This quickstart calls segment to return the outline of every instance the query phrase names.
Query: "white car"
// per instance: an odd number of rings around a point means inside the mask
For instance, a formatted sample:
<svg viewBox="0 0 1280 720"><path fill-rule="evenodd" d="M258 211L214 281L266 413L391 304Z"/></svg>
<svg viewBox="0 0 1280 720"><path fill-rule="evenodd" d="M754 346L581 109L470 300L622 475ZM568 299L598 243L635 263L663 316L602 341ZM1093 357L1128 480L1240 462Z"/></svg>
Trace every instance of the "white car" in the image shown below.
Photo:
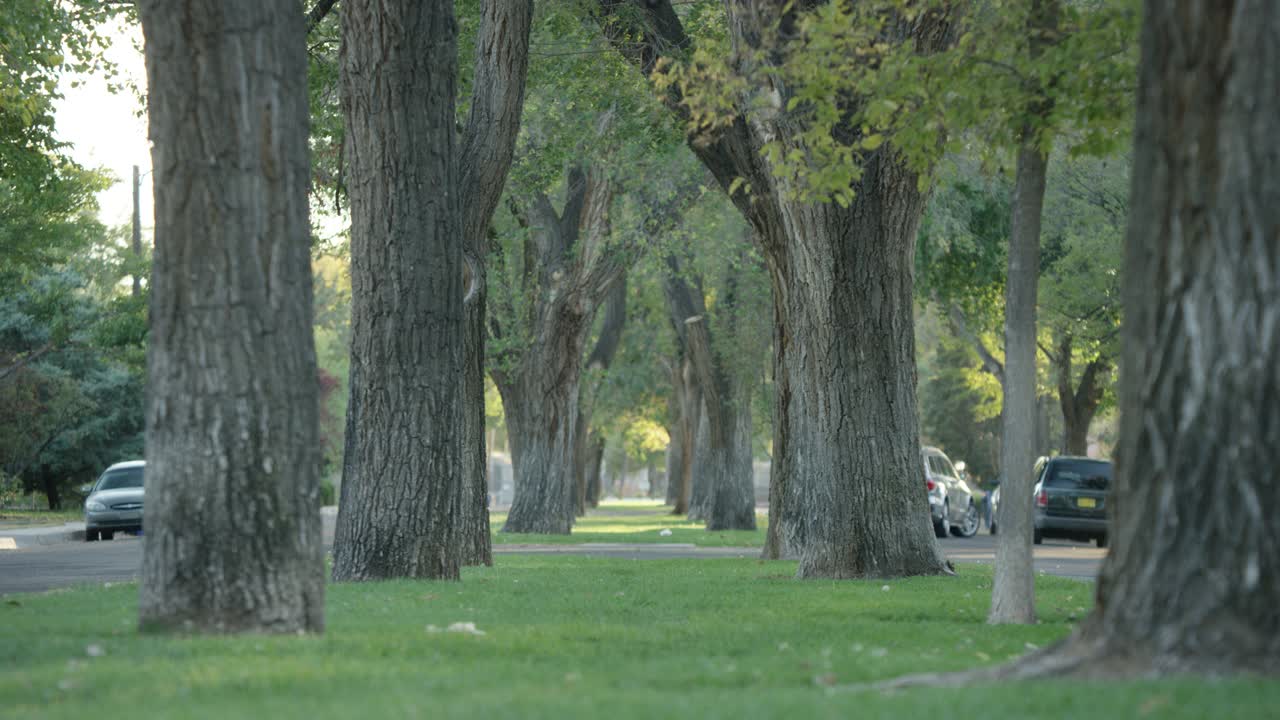
<svg viewBox="0 0 1280 720"><path fill-rule="evenodd" d="M945 538L950 534L966 538L976 534L980 526L981 518L973 490L962 478L946 455L939 448L924 446L921 451L930 508L935 534L939 538Z"/></svg>
<svg viewBox="0 0 1280 720"><path fill-rule="evenodd" d="M112 540L116 531L142 532L143 523L144 485L145 461L138 460L113 464L95 481L84 504L86 529L85 541Z"/></svg>

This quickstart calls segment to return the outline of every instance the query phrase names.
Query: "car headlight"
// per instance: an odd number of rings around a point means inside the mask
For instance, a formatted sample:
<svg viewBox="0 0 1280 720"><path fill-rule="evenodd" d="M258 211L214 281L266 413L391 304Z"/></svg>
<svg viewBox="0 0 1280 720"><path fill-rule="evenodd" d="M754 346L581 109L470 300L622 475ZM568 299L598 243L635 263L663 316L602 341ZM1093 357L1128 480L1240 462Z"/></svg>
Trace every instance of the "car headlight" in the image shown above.
<svg viewBox="0 0 1280 720"><path fill-rule="evenodd" d="M95 500L90 500L85 503L85 508L87 511L98 512L107 510L107 507L102 503Z"/></svg>

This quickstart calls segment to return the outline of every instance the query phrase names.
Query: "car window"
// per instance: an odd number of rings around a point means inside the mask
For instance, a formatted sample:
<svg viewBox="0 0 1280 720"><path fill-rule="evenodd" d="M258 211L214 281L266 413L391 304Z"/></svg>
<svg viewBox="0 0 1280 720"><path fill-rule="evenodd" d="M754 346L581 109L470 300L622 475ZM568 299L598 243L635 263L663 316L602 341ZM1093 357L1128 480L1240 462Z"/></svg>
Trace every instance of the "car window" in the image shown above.
<svg viewBox="0 0 1280 720"><path fill-rule="evenodd" d="M959 475L947 457L941 457L937 459L942 467L942 472L949 477L958 479Z"/></svg>
<svg viewBox="0 0 1280 720"><path fill-rule="evenodd" d="M100 479L94 490L97 491L130 488L140 488L144 486L144 470L141 466L109 471Z"/></svg>
<svg viewBox="0 0 1280 720"><path fill-rule="evenodd" d="M928 466L931 473L936 475L943 474L943 472L936 456L930 455L926 458Z"/></svg>
<svg viewBox="0 0 1280 720"><path fill-rule="evenodd" d="M1094 490L1105 491L1109 489L1112 475L1112 464L1105 461L1077 460L1068 460L1050 464L1046 472L1045 485L1052 488Z"/></svg>

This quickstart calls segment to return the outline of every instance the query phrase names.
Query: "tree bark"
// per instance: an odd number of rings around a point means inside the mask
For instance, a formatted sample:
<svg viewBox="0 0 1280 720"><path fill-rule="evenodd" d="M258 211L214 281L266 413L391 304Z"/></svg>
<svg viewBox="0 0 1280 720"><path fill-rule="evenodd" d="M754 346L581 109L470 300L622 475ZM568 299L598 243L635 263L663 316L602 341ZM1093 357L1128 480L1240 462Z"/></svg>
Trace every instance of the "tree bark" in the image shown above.
<svg viewBox="0 0 1280 720"><path fill-rule="evenodd" d="M1040 231L1049 155L1043 150L1040 124L1052 108L1046 100L1038 99L1029 104L1028 112L1032 119L1023 128L1018 155L1012 209L1006 285L1001 458L1002 485L1001 532L997 537L992 598L988 621L994 624L1035 622L1034 579L1032 561L1032 471L1036 456L1036 309L1040 263ZM1044 33L1057 28L1058 0L1032 0L1027 28L1030 39L1030 55L1033 60L1043 51L1047 41Z"/></svg>
<svg viewBox="0 0 1280 720"><path fill-rule="evenodd" d="M1113 547L1100 572L1095 610L1067 642L1028 666L1105 677L1193 673L1280 673L1280 526L1273 517L1280 498L1274 471L1280 461L1280 279L1280 155L1271 150L1280 123L1280 6L1263 0L1240 0L1229 12L1210 0L1187 0L1176 5L1152 1L1145 3L1131 207L1126 244L1120 441L1110 502Z"/></svg>
<svg viewBox="0 0 1280 720"><path fill-rule="evenodd" d="M1006 287L1005 359L1003 377L1001 464L1002 472L1002 497L1008 500L1000 509L1000 533L997 537L992 603L988 619L990 623L1031 623L1035 621L1031 536L1031 506L1032 470L1035 461L1036 393L1036 302L1039 267L1040 222L1045 186L1047 159L1034 138L1024 142L1019 154L1015 184Z"/></svg>
<svg viewBox="0 0 1280 720"><path fill-rule="evenodd" d="M1088 430L1101 402L1103 393L1100 377L1110 371L1109 363L1104 358L1096 358L1088 363L1083 371L1078 386L1073 384L1073 336L1069 333L1062 333L1055 353L1050 355L1057 378L1058 397L1063 419L1063 446L1066 454L1084 456L1088 450Z"/></svg>
<svg viewBox="0 0 1280 720"><path fill-rule="evenodd" d="M766 87L751 86L751 92L777 98L767 109L758 108L751 97L740 98L739 115L712 134L691 135L689 144L726 192L746 179L751 191L730 192L730 197L751 224L776 283L775 301L782 323L779 393L787 392L775 437L774 470L785 482L779 515L770 516L800 556L798 577L885 577L948 572L928 522L927 500L919 482L919 440L916 408L912 293L915 234L925 201L916 177L888 145L865 153L863 174L848 207L800 200L790 180L776 173L760 149L772 139L784 153L804 150L804 125L787 111L789 88L765 81ZM604 31L620 52L648 76L663 55L682 52L691 45L669 0L598 0ZM775 23L793 20L787 4L727 4L728 22L737 62L768 61L786 48L762 54L759 41ZM948 19L932 11L887 24L886 42L910 43L924 53L942 48L950 38ZM663 98L674 112L689 119L675 85ZM857 142L858 130L848 126L849 142ZM849 107L863 100L850 96Z"/></svg>
<svg viewBox="0 0 1280 720"><path fill-rule="evenodd" d="M594 435L589 437L588 444L588 455L586 461L587 482L586 487L586 503L588 507L598 507L601 498L602 482L602 464L606 443L602 436Z"/></svg>
<svg viewBox="0 0 1280 720"><path fill-rule="evenodd" d="M291 0L230 0L218 3L146 0L137 4L145 38L156 211L155 254L151 280L146 427L147 509L139 609L141 627L202 632L320 632L323 628L324 569L319 510L319 407L313 339L310 259L308 121L304 16Z"/></svg>
<svg viewBox="0 0 1280 720"><path fill-rule="evenodd" d="M669 255L667 262L669 272L663 283L669 313L683 349L693 368L702 397L701 416L696 436L689 519L705 521L709 530L755 528L754 488L750 452L750 414L742 384L732 376L713 346L710 324L700 282L695 279L692 286L683 279L677 258ZM731 281L724 298L726 305L732 306L735 289Z"/></svg>
<svg viewBox="0 0 1280 720"><path fill-rule="evenodd" d="M529 38L533 12L533 0L485 0L481 7L481 22L475 60L475 73L468 120L460 142L459 195L463 200L464 257L470 279L466 293L464 330L463 419L462 433L463 455L462 509L458 529L464 565L492 565L487 479L488 449L485 440L485 361L488 235L492 216L498 204L512 160L515 141L519 131L527 74Z"/></svg>
<svg viewBox="0 0 1280 720"><path fill-rule="evenodd" d="M576 515L583 516L589 504L590 486L592 478L589 471L593 463L591 456L597 444L602 442L591 429L590 423L599 389L598 381L589 385L581 394L573 456L576 487ZM586 361L586 369L607 372L619 347L626 318L626 308L627 286L625 273L616 280L606 299L603 322L597 341ZM590 507L598 506L598 490L594 496L596 503Z"/></svg>
<svg viewBox="0 0 1280 720"><path fill-rule="evenodd" d="M456 31L452 2L437 0L431 2L348 0L342 3L341 83L346 124L351 208L352 348L344 473L334 548L334 580L365 580L402 577L457 579L463 558L457 536L462 500L463 308L462 214L459 206L454 99L457 72Z"/></svg>
<svg viewBox="0 0 1280 720"><path fill-rule="evenodd" d="M494 377L502 396L507 416L515 481L515 495L503 532L568 534L574 518L575 479L573 472L573 455L584 349L596 308L631 262L627 252L603 253L603 246L609 234L608 212L612 199L612 183L604 172L595 168L585 172L577 167L570 169L564 210L557 214L545 196L538 197L522 220L531 229L526 244L525 289L531 296L530 340L511 370L495 372Z"/></svg>

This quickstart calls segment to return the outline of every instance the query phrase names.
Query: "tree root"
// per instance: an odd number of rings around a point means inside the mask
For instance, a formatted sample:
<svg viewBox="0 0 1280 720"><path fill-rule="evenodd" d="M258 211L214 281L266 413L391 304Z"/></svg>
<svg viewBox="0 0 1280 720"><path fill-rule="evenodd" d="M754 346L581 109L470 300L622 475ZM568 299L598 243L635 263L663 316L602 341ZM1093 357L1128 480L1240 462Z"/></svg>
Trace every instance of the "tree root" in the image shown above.
<svg viewBox="0 0 1280 720"><path fill-rule="evenodd" d="M1179 675L1183 676L1222 677L1245 675L1275 676L1276 666L1243 666L1228 659L1195 659L1172 657L1156 657L1110 641L1088 632L1077 631L1070 636L1054 644L1000 665L961 672L914 674L877 682L833 687L832 692L892 691L916 687L951 688L1011 681L1044 679L1115 680L1149 679Z"/></svg>

